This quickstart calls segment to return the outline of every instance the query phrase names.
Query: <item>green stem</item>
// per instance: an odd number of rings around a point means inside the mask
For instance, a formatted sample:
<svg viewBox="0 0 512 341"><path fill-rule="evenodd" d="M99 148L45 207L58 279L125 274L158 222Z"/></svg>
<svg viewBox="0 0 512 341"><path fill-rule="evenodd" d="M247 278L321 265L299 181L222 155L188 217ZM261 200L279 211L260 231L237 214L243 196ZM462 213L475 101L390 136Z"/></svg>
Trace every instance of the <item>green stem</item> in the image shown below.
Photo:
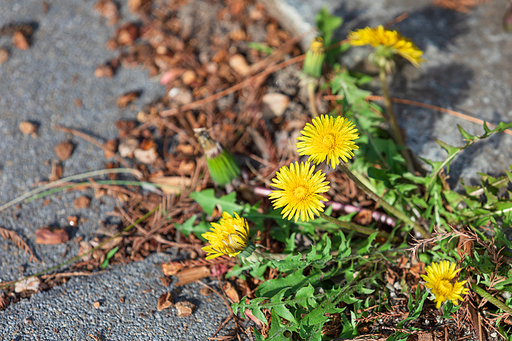
<svg viewBox="0 0 512 341"><path fill-rule="evenodd" d="M332 223L342 228L358 232L362 234L369 235L373 234L377 232L378 232L377 237L388 238L389 234L385 232L379 232L372 229L355 224L347 222L344 222L330 216L329 216L322 212L321 213L320 211L319 216L324 219L331 223Z"/></svg>
<svg viewBox="0 0 512 341"><path fill-rule="evenodd" d="M473 283L471 283L471 287L473 291L480 295L480 296L493 304L504 311L509 314L512 314L512 308L506 305L502 302L477 285Z"/></svg>
<svg viewBox="0 0 512 341"><path fill-rule="evenodd" d="M67 261L37 273L15 281L6 283L7 284L0 285L0 289L4 289L13 285L21 281L23 281L29 278L40 276L44 274L62 267L72 263L93 252L99 249L104 245L121 236L121 234L130 230L136 225L142 222L146 219L152 215L158 210L160 206L158 206L147 213L142 217L138 219L132 224L123 229L123 230L92 249L84 253L72 258Z"/></svg>
<svg viewBox="0 0 512 341"><path fill-rule="evenodd" d="M316 85L317 85L315 81L311 79L308 79L307 88L309 103L310 104L310 108L313 118L318 117L318 113L315 102L315 93Z"/></svg>
<svg viewBox="0 0 512 341"><path fill-rule="evenodd" d="M413 221L407 216L389 204L384 200L372 191L351 172L342 161L339 166L342 171L362 190L371 198L396 217L403 221L407 224L413 227L416 232L420 233L423 238L429 238L430 234L422 227Z"/></svg>
<svg viewBox="0 0 512 341"><path fill-rule="evenodd" d="M380 67L379 76L382 86L385 107L386 107L388 121L389 121L394 138L397 144L405 148L401 152L402 156L405 158L409 171L413 172L413 164L412 159L404 142L392 105L387 84L386 72L384 67Z"/></svg>
<svg viewBox="0 0 512 341"><path fill-rule="evenodd" d="M387 117L391 126L393 134L397 143L402 146L405 146L396 117L393 110L387 84L386 73L385 69L381 66L379 73L379 77L382 84L382 88L384 96L384 102L386 109L387 113Z"/></svg>

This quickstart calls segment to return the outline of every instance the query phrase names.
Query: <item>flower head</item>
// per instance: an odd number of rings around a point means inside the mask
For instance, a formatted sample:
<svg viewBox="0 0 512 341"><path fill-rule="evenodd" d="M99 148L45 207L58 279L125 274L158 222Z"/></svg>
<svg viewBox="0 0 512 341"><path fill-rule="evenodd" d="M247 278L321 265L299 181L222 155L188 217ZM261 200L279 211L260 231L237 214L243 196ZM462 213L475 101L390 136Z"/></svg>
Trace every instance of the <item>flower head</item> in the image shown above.
<svg viewBox="0 0 512 341"><path fill-rule="evenodd" d="M424 53L410 40L400 35L397 31L385 29L382 25L375 28L366 27L366 28L350 32L348 36L351 45L356 46L370 45L376 47L380 45L391 48L396 53L411 62L414 66L419 67L419 63L424 61L421 57Z"/></svg>
<svg viewBox="0 0 512 341"><path fill-rule="evenodd" d="M449 300L455 305L457 305L457 300L463 300L461 296L462 294L466 294L470 291L463 286L467 281L455 282L452 281L461 269L455 269L456 264L448 261L442 261L439 263L432 263L432 265L426 267L427 275L421 275L426 282L426 287L431 290L435 297L436 307L439 308L444 301Z"/></svg>
<svg viewBox="0 0 512 341"><path fill-rule="evenodd" d="M249 230L247 221L243 218L239 217L237 213L234 213L234 217L224 211L222 217L218 223L211 223L212 227L210 232L202 233L202 237L208 240L211 245L201 248L208 254L206 259L212 259L224 255L232 257L236 256L248 246Z"/></svg>
<svg viewBox="0 0 512 341"><path fill-rule="evenodd" d="M318 164L326 160L334 169L340 162L340 158L345 162L355 154L351 151L359 147L352 141L359 137L357 130L352 122L342 117L334 117L327 115L323 115L312 120L312 124L307 124L302 132L302 136L298 138L297 148L300 155L309 155L312 162Z"/></svg>
<svg viewBox="0 0 512 341"><path fill-rule="evenodd" d="M293 216L296 223L299 218L303 221L309 221L309 219L314 219L314 215L323 212L324 204L321 202L327 200L319 194L327 192L329 188L329 181L324 181L326 176L321 170L313 174L315 167L308 162L299 164L299 162L291 163L289 168L284 165L276 174L276 178L273 179L273 186L281 190L274 190L269 196L273 201L274 208L284 207L281 213L286 218L290 220Z"/></svg>

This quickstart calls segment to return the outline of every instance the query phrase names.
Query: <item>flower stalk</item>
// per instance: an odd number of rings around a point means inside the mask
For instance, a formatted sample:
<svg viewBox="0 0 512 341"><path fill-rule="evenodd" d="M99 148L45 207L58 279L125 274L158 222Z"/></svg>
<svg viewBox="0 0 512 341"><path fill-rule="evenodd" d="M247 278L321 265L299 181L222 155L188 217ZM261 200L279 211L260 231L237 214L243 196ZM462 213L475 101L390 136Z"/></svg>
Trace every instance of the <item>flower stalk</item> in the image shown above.
<svg viewBox="0 0 512 341"><path fill-rule="evenodd" d="M307 83L307 88L308 98L313 119L319 116L317 111L315 99L316 95L315 91L317 85L315 81L311 79L309 79Z"/></svg>
<svg viewBox="0 0 512 341"><path fill-rule="evenodd" d="M403 213L389 204L375 193L371 190L362 182L348 169L344 163L340 163L339 167L353 182L371 198L377 202L385 209L399 219L403 221L408 225L412 226L416 232L417 232L424 238L429 238L430 234L422 227L413 221L407 216Z"/></svg>
<svg viewBox="0 0 512 341"><path fill-rule="evenodd" d="M391 127L392 133L396 143L405 148L400 152L406 161L409 171L413 172L413 163L406 146L401 133L392 105L391 99L389 93L387 82L386 72L385 67L381 66L379 72L379 76L382 86L385 107L387 113L386 117Z"/></svg>
<svg viewBox="0 0 512 341"><path fill-rule="evenodd" d="M501 309L505 312L512 315L512 308L511 308L502 302L474 283L472 283L471 286L472 290L485 299L496 306L497 307Z"/></svg>

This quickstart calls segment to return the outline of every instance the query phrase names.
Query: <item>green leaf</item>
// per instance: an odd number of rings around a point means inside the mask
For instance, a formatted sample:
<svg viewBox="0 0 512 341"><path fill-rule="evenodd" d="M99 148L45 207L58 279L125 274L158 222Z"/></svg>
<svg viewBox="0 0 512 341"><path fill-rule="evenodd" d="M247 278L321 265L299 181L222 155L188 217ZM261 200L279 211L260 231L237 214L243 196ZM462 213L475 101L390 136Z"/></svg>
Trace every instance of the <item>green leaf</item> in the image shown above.
<svg viewBox="0 0 512 341"><path fill-rule="evenodd" d="M340 27L343 21L342 18L335 16L330 14L328 9L324 6L317 14L315 18L316 24L317 27L322 34L321 34L324 41L325 46L327 47L331 45L334 31L339 27Z"/></svg>
<svg viewBox="0 0 512 341"><path fill-rule="evenodd" d="M266 297L270 298L283 289L287 287L287 291L292 291L291 288L302 287L302 284L309 282L307 277L302 274L302 270L299 270L285 277L280 277L276 279L270 280L263 283L258 287L255 293L256 297Z"/></svg>
<svg viewBox="0 0 512 341"><path fill-rule="evenodd" d="M361 245L358 251L356 252L359 254L365 254L369 252L370 248L372 245L373 240L375 239L378 233L376 232L368 236L368 237Z"/></svg>
<svg viewBox="0 0 512 341"><path fill-rule="evenodd" d="M275 310L272 310L271 316L271 320L270 329L268 335L269 335L267 339L265 340L271 341L269 340L278 341L286 341L290 340L282 334L288 330L287 325L282 325L279 317Z"/></svg>
<svg viewBox="0 0 512 341"><path fill-rule="evenodd" d="M299 323L298 322L290 311L286 306L284 303L282 304L277 304L273 307L273 311L274 311L281 317L295 324ZM272 297L271 299L271 303L281 303L282 300L284 296L288 289L289 288L284 288L279 292Z"/></svg>
<svg viewBox="0 0 512 341"><path fill-rule="evenodd" d="M316 306L316 302L313 298L314 294L314 289L312 285L308 283L308 285L302 288L296 293L295 298L295 299L302 300L304 300L297 303L304 308L308 308L308 304L314 307Z"/></svg>
<svg viewBox="0 0 512 341"><path fill-rule="evenodd" d="M430 293L426 290L418 301L418 295L416 295L416 298L413 298L413 295L410 295L409 300L409 315L408 317L397 324L397 328L401 328L404 327L405 323L416 319L419 317L423 308L424 302Z"/></svg>
<svg viewBox="0 0 512 341"><path fill-rule="evenodd" d="M185 235L187 237L191 234L189 233L195 232L193 233L204 241L206 240L200 235L203 233L208 231L209 230L209 226L203 220L200 225L194 226L194 224L197 218L196 215L194 215L182 224L175 223L175 228Z"/></svg>
<svg viewBox="0 0 512 341"><path fill-rule="evenodd" d="M274 52L274 49L266 44L254 42L247 42L247 46L250 48L270 55L271 54Z"/></svg>
<svg viewBox="0 0 512 341"><path fill-rule="evenodd" d="M215 197L214 189L206 189L200 192L194 192L190 194L190 197L196 201L208 215L212 215L216 205L220 205L222 211L227 212L232 215L233 212L240 213L245 207L236 203L236 191L232 192L219 198Z"/></svg>
<svg viewBox="0 0 512 341"><path fill-rule="evenodd" d="M475 141L477 138L477 136L472 135L467 132L462 126L458 125L457 126L461 134L467 142L468 141Z"/></svg>
<svg viewBox="0 0 512 341"><path fill-rule="evenodd" d="M109 262L109 261L115 254L119 249L119 248L117 245L116 247L110 250L107 254L104 261L102 263L100 267L104 269L108 266Z"/></svg>

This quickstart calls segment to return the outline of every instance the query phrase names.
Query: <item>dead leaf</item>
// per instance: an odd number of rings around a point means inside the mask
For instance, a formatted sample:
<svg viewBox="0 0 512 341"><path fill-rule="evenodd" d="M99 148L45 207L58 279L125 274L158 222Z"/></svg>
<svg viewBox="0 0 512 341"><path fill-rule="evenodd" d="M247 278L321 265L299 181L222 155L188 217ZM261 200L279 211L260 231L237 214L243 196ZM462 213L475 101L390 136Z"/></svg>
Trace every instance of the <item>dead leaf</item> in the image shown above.
<svg viewBox="0 0 512 341"><path fill-rule="evenodd" d="M160 296L160 297L157 304L157 310L160 311L161 311L170 307L174 304L174 301L171 293L165 293Z"/></svg>
<svg viewBox="0 0 512 341"><path fill-rule="evenodd" d="M181 271L176 274L177 278L178 276L178 282L174 285L177 287L185 285L201 279L210 276L210 272L208 268L209 267L203 266L202 267L190 268Z"/></svg>
<svg viewBox="0 0 512 341"><path fill-rule="evenodd" d="M133 138L129 138L120 143L120 144L118 148L119 153L124 159L124 157L128 157L132 158L133 157L133 153L138 146L139 145L139 141L137 139Z"/></svg>
<svg viewBox="0 0 512 341"><path fill-rule="evenodd" d="M228 53L228 51L224 49L223 49L219 51L212 56L211 60L216 63L220 63L226 60Z"/></svg>
<svg viewBox="0 0 512 341"><path fill-rule="evenodd" d="M5 294L1 294L0 297L0 310L6 310L9 305L9 300L6 296Z"/></svg>
<svg viewBox="0 0 512 341"><path fill-rule="evenodd" d="M183 174L192 175L195 169L196 165L194 161L192 161L182 160L178 168L178 174Z"/></svg>
<svg viewBox="0 0 512 341"><path fill-rule="evenodd" d="M18 31L19 32L14 33L13 38L13 44L17 49L22 50L28 50L30 46L27 38L22 32Z"/></svg>
<svg viewBox="0 0 512 341"><path fill-rule="evenodd" d="M41 282L40 281L37 277L30 277L15 284L15 291L16 293L20 293L31 290L34 291L38 291Z"/></svg>
<svg viewBox="0 0 512 341"><path fill-rule="evenodd" d="M158 157L158 154L155 148L153 148L146 150L140 148L136 148L133 152L134 157L139 161L146 164L150 164L156 161Z"/></svg>
<svg viewBox="0 0 512 341"><path fill-rule="evenodd" d="M118 142L117 139L109 139L104 145L104 152L105 158L108 158L113 157L116 152L118 146Z"/></svg>
<svg viewBox="0 0 512 341"><path fill-rule="evenodd" d="M365 225L369 225L372 221L372 211L364 208L362 208L360 212L358 212L354 219L358 224Z"/></svg>
<svg viewBox="0 0 512 341"><path fill-rule="evenodd" d="M163 277L159 277L160 282L161 280L162 285L166 287L170 285L171 284L171 280L166 276L161 276Z"/></svg>
<svg viewBox="0 0 512 341"><path fill-rule="evenodd" d="M182 263L170 261L172 262L163 263L162 266L162 270L165 275L168 276L176 275L183 267Z"/></svg>
<svg viewBox="0 0 512 341"><path fill-rule="evenodd" d="M416 336L418 336L418 341L432 341L433 339L432 333L428 332L426 333L420 333Z"/></svg>
<svg viewBox="0 0 512 341"><path fill-rule="evenodd" d="M58 144L54 149L55 152L58 158L62 161L68 159L71 155L73 151L74 148L70 141L66 141Z"/></svg>
<svg viewBox="0 0 512 341"><path fill-rule="evenodd" d="M182 76L182 80L185 85L189 85L195 81L197 77L195 72L191 70L188 70L184 72Z"/></svg>
<svg viewBox="0 0 512 341"><path fill-rule="evenodd" d="M234 41L242 41L246 39L246 35L245 31L241 30L234 30L229 33L229 38L233 40Z"/></svg>
<svg viewBox="0 0 512 341"><path fill-rule="evenodd" d="M182 301L177 303L176 304L176 308L178 313L178 317L186 317L191 316L192 313L195 308L195 305L187 301Z"/></svg>
<svg viewBox="0 0 512 341"><path fill-rule="evenodd" d="M128 1L127 5L129 10L131 13L135 13L142 5L143 4L143 0L128 0Z"/></svg>
<svg viewBox="0 0 512 341"><path fill-rule="evenodd" d="M240 298L238 293L234 287L229 282L225 282L222 287L224 291L229 298L233 303L238 303L240 302Z"/></svg>
<svg viewBox="0 0 512 341"><path fill-rule="evenodd" d="M94 9L102 16L109 20L109 25L113 25L118 22L119 17L118 12L118 8L115 2L111 0L100 0L94 5Z"/></svg>
<svg viewBox="0 0 512 341"><path fill-rule="evenodd" d="M164 193L169 194L178 194L187 187L191 186L192 181L189 177L169 176L162 176L160 177L150 177L149 180L151 182L158 185L165 186L160 188Z"/></svg>
<svg viewBox="0 0 512 341"><path fill-rule="evenodd" d="M200 293L204 296L208 296L212 294L212 290L207 287L203 286L200 290Z"/></svg>
<svg viewBox="0 0 512 341"><path fill-rule="evenodd" d="M52 245L64 243L69 240L69 236L65 229L53 228L47 227L43 227L36 231L36 243L46 245Z"/></svg>
<svg viewBox="0 0 512 341"><path fill-rule="evenodd" d="M194 148L192 145L186 144L180 144L176 147L176 151L179 152L181 152L187 155L193 155L194 153Z"/></svg>
<svg viewBox="0 0 512 341"><path fill-rule="evenodd" d="M9 57L9 53L6 49L0 48L0 65L1 65L7 61Z"/></svg>
<svg viewBox="0 0 512 341"><path fill-rule="evenodd" d="M139 36L139 29L135 24L131 23L126 23L117 30L117 43L122 46L129 46L133 45L135 41Z"/></svg>
<svg viewBox="0 0 512 341"><path fill-rule="evenodd" d="M120 108L124 108L129 104L133 102L139 98L141 93L140 91L134 91L132 92L126 93L120 96L119 97L117 101L117 106Z"/></svg>
<svg viewBox="0 0 512 341"><path fill-rule="evenodd" d="M263 106L262 110L264 115L268 117L281 117L289 105L290 101L289 97L283 94L279 93L268 93L262 96L262 102Z"/></svg>
<svg viewBox="0 0 512 341"><path fill-rule="evenodd" d="M92 244L87 241L80 241L79 255L82 255L88 252L93 249L93 248ZM82 261L88 261L92 258L92 254L90 253L81 258Z"/></svg>
<svg viewBox="0 0 512 341"><path fill-rule="evenodd" d="M81 209L89 207L90 203L90 199L86 196L80 196L80 197L75 199L73 203L74 208L79 209Z"/></svg>
<svg viewBox="0 0 512 341"><path fill-rule="evenodd" d="M175 87L168 91L168 96L173 100L179 105L184 105L189 104L192 102L193 98L192 92L188 89L176 87Z"/></svg>
<svg viewBox="0 0 512 341"><path fill-rule="evenodd" d="M58 180L62 177L63 171L62 164L59 162L53 162L52 165L51 175L49 177L49 181L52 182Z"/></svg>
<svg viewBox="0 0 512 341"><path fill-rule="evenodd" d="M20 131L25 135L28 135L36 132L38 125L34 123L27 121L22 121L19 126Z"/></svg>
<svg viewBox="0 0 512 341"><path fill-rule="evenodd" d="M244 77L248 75L250 71L250 68L248 64L243 56L239 54L236 54L231 57L230 56L229 63L230 67L234 69L234 71Z"/></svg>
<svg viewBox="0 0 512 341"><path fill-rule="evenodd" d="M97 78L100 78L105 77L109 78L113 77L114 73L114 69L109 65L99 65L94 72L94 76Z"/></svg>
<svg viewBox="0 0 512 341"><path fill-rule="evenodd" d="M110 250L117 246L118 245L123 241L123 237L120 236L115 238L101 246L101 249L104 250Z"/></svg>

